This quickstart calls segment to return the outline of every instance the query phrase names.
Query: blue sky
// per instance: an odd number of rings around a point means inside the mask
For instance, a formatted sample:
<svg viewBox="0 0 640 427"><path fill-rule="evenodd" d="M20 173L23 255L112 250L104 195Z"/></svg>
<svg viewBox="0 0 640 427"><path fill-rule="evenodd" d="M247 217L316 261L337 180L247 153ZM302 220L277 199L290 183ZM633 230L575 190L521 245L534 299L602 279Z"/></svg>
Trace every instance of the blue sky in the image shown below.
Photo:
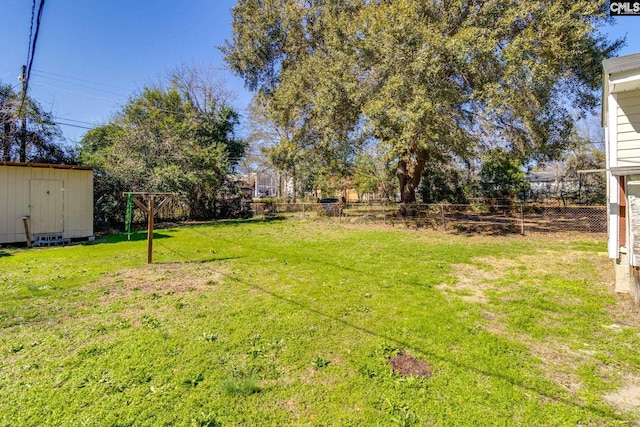
<svg viewBox="0 0 640 427"><path fill-rule="evenodd" d="M155 0L151 1L129 0L50 0L45 2L30 83L29 93L54 114L59 121L87 127L107 120L129 96L182 64L214 69L215 73L237 97L232 104L240 111L245 109L251 95L243 90L243 82L226 70L218 48L231 33L231 8L236 2L232 0ZM32 2L28 0L0 0L0 81L20 86L17 78L27 57ZM62 125L65 136L72 140L79 138L87 130Z"/></svg>
<svg viewBox="0 0 640 427"><path fill-rule="evenodd" d="M212 69L236 96L232 105L243 114L251 97L244 89L242 81L228 72L218 49L231 34L230 11L236 0L48 0L45 4L30 83L30 95L35 98L60 121L81 127L61 126L66 138L72 141L78 140L86 130L82 128L105 122L134 93L182 64ZM21 66L26 62L31 18L31 0L0 0L0 82L14 84L19 90L18 78ZM620 55L640 53L640 17L614 17L614 24L604 29L611 39L627 35L627 45L620 51Z"/></svg>

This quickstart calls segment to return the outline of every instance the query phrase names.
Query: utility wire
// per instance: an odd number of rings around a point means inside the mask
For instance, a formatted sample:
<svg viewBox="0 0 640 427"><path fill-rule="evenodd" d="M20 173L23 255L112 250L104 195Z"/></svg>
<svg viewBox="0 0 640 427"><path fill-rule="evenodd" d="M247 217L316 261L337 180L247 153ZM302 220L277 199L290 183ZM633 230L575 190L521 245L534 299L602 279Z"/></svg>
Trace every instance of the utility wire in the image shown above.
<svg viewBox="0 0 640 427"><path fill-rule="evenodd" d="M46 71L37 69L34 69L33 71L40 74L45 74L73 81L80 81L85 83L89 83L95 85L109 87L126 91L130 91L130 89L125 87L108 84L79 78L65 75ZM45 78L51 78L50 76ZM44 77L46 76L41 76Z"/></svg>
<svg viewBox="0 0 640 427"><path fill-rule="evenodd" d="M94 85L109 87L128 91L129 89L122 87L74 77L64 75L41 70L35 69L35 76L43 78L70 84L126 98L130 97L127 95L77 83L75 81L85 82ZM63 88L48 85L41 83L32 83L35 85L45 87L92 98L104 100L119 104L123 101L93 95L85 92L75 91ZM189 112L175 111L152 106L139 106L146 110L156 110L165 113L180 115L189 115ZM240 116L246 115L248 110L244 108L237 109L233 108ZM61 79L47 76L42 74L47 74L63 78ZM210 67L219 70L225 70L228 68Z"/></svg>
<svg viewBox="0 0 640 427"><path fill-rule="evenodd" d="M37 16L35 14L35 0L33 0L31 21L29 38L27 59L26 72L23 73L22 78L23 78L22 85L22 93L19 111L20 116L22 114L26 100L28 89L31 71L35 54L36 47L42 16L45 0L40 0ZM34 20L35 22L35 31L33 31L34 27Z"/></svg>
<svg viewBox="0 0 640 427"><path fill-rule="evenodd" d="M30 60L31 54L31 50L33 34L33 27L34 23L35 15L36 0L33 0L32 4L31 15L30 27L29 34L29 40L27 52L27 57L25 63L26 64L28 64Z"/></svg>
<svg viewBox="0 0 640 427"><path fill-rule="evenodd" d="M72 124L68 123L64 123L59 121L56 121L55 124L65 126L69 126L71 127L89 130L95 129L93 127L89 127L85 126Z"/></svg>
<svg viewBox="0 0 640 427"><path fill-rule="evenodd" d="M62 120L74 122L88 125L93 126L100 126L100 125L95 123L84 121L67 118L64 117L54 116L53 119L60 120Z"/></svg>
<svg viewBox="0 0 640 427"><path fill-rule="evenodd" d="M40 3L37 16L36 21L35 31L33 35L33 41L31 47L30 59L28 63L26 81L28 86L31 73L37 42L42 16L45 0L40 0Z"/></svg>
<svg viewBox="0 0 640 427"><path fill-rule="evenodd" d="M36 83L32 83L37 86L53 89L59 90L70 93L87 97L109 101L118 104L122 101L113 99L93 95L83 92L75 91L59 87L49 85L41 83ZM192 114L191 112L187 112L171 110L161 108L153 106L141 105L138 107L147 111L154 110L170 114L182 115L186 116Z"/></svg>
<svg viewBox="0 0 640 427"><path fill-rule="evenodd" d="M55 124L59 125L72 127L89 130L92 130L102 125L99 124L78 120L62 117L55 116L51 118L53 118ZM73 123L65 123L67 122L75 122Z"/></svg>
<svg viewBox="0 0 640 427"><path fill-rule="evenodd" d="M39 74L38 72L34 72L33 75L38 77L56 81L59 82L70 84L81 87L98 91L106 93L113 95L120 96L124 98L129 97L126 95L102 89L87 85L71 82L65 80L47 76Z"/></svg>
<svg viewBox="0 0 640 427"><path fill-rule="evenodd" d="M36 82L32 83L37 86L44 87L52 89L60 90L66 92L97 99L105 100L111 102L118 103L122 102L120 100L116 100L108 98L92 95L84 92L74 91L66 89L41 83L34 83Z"/></svg>

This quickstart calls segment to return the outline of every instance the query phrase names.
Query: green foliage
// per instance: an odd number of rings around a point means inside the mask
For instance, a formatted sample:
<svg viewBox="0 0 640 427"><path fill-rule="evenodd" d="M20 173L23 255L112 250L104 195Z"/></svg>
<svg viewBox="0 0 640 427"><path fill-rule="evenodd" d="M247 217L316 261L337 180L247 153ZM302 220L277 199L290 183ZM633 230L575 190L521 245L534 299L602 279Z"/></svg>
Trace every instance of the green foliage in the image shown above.
<svg viewBox="0 0 640 427"><path fill-rule="evenodd" d="M40 163L65 164L77 164L76 154L72 148L63 145L62 132L54 121L51 113L44 111L41 105L34 99L27 95L23 104L21 95L16 93L11 85L0 83L0 161L14 161Z"/></svg>
<svg viewBox="0 0 640 427"><path fill-rule="evenodd" d="M509 204L517 198L522 196L529 189L529 185L522 167L522 162L501 148L494 148L486 153L483 157L483 161L480 176L480 182L482 193L485 198L495 200L501 203Z"/></svg>
<svg viewBox="0 0 640 427"><path fill-rule="evenodd" d="M244 79L249 88L258 92L269 112L270 120L287 131L288 139L306 151L320 152L319 158L344 154L340 147L371 135L389 146L393 157L398 159L397 170L402 202L413 202L424 166L452 153L466 159L479 145L508 146L513 155L521 159L558 159L566 147L573 123L567 107L587 110L596 106L601 78L601 61L616 52L622 41L608 42L598 30L607 23L606 1L577 0L569 5L545 1L481 2L456 1L442 2L408 0L355 2L351 1L239 0L233 10L233 35L222 49L231 68Z"/></svg>
<svg viewBox="0 0 640 427"><path fill-rule="evenodd" d="M321 369L327 367L330 363L329 361L320 356L317 356L313 361L313 367L316 369Z"/></svg>
<svg viewBox="0 0 640 427"><path fill-rule="evenodd" d="M369 152L365 151L356 156L353 171L353 182L357 190L360 195L367 193L372 194L379 198L389 200L394 198L394 194L397 188L395 184L395 170L394 172L395 160L381 147L376 145L375 149Z"/></svg>
<svg viewBox="0 0 640 427"><path fill-rule="evenodd" d="M582 129L573 134L571 140L571 148L566 154L562 180L568 184L568 189L562 193L562 198L577 204L600 205L605 204L606 200L605 157L605 153L596 146L597 141L603 144L603 135L600 135L599 141L589 135L588 129ZM581 173L589 170L594 172Z"/></svg>
<svg viewBox="0 0 640 427"><path fill-rule="evenodd" d="M284 119L276 112L269 108L269 98L261 94L254 96L249 119L251 128L250 141L258 146L269 167L292 178L294 202L300 193L316 193L320 191L324 194L332 194L345 188L345 178L350 174L355 154L363 141L363 137L350 133L334 134L328 129L299 129L295 119Z"/></svg>
<svg viewBox="0 0 640 427"><path fill-rule="evenodd" d="M251 198L243 194L238 184L227 180L217 194L215 206L215 218L247 219L254 215L251 207Z"/></svg>
<svg viewBox="0 0 640 427"><path fill-rule="evenodd" d="M281 203L280 199L267 197L265 198L255 199L252 201L258 205L255 207L256 215L263 215L268 218L272 218L276 217L277 213L277 203Z"/></svg>
<svg viewBox="0 0 640 427"><path fill-rule="evenodd" d="M251 376L247 377L245 376L239 377L241 378L235 377L227 378L223 383L222 389L223 393L229 396L248 396L252 394L259 393L261 390L257 383L256 378Z"/></svg>
<svg viewBox="0 0 640 427"><path fill-rule="evenodd" d="M423 171L419 191L421 198L424 203L432 203L447 202L455 204L462 204L467 202L466 197L465 190L468 186L468 173L456 164L451 161L443 160L442 162L432 163L427 163Z"/></svg>
<svg viewBox="0 0 640 427"><path fill-rule="evenodd" d="M223 94L211 94L208 82L202 80L195 90L186 84L200 78L191 70L175 75L172 83L167 87L146 87L129 101L110 123L87 132L81 143L81 153L84 162L95 168L95 210L97 222L121 222L124 209L122 192L132 191L161 192L177 192L179 196L175 203L182 206L186 216L192 218L213 218L245 211L236 200L240 194L227 186L225 191L220 193L227 181L227 175L243 155L245 143L235 137L234 131L239 122L237 113L223 103ZM231 198L235 204L231 206L224 205Z"/></svg>

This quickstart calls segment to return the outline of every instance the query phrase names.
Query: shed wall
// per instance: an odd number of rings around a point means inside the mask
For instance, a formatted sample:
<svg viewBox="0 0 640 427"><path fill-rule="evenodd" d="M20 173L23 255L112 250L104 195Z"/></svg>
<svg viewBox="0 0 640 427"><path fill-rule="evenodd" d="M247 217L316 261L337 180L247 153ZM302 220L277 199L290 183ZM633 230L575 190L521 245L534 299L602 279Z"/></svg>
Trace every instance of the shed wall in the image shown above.
<svg viewBox="0 0 640 427"><path fill-rule="evenodd" d="M26 241L22 217L30 216L30 228L33 233L47 233L61 230L65 238L85 238L93 235L93 174L91 170L20 166L10 166L0 165L0 243L14 243ZM38 196L38 191L62 192L56 194L55 203L51 204L51 209L57 210L53 220L41 217L49 210L46 200L32 199ZM50 187L43 184L50 182Z"/></svg>

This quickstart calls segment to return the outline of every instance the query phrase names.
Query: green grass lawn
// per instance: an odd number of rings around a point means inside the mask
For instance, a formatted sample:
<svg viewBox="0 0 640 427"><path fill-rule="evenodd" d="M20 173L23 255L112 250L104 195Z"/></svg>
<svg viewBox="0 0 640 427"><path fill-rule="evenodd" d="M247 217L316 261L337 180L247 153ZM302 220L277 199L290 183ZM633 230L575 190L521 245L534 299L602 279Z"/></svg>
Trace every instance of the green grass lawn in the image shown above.
<svg viewBox="0 0 640 427"><path fill-rule="evenodd" d="M129 241L121 235L107 237L91 244L57 248L0 250L0 425L149 425L208 426L229 425L390 426L397 425L459 426L493 425L626 425L640 422L638 392L640 384L640 323L627 298L612 294L612 263L605 257L606 244L589 236L466 236L378 226L367 227L316 222L248 221L158 230L154 241L154 265L146 265L146 241L142 232ZM429 364L430 378L394 374L388 359L401 351Z"/></svg>

